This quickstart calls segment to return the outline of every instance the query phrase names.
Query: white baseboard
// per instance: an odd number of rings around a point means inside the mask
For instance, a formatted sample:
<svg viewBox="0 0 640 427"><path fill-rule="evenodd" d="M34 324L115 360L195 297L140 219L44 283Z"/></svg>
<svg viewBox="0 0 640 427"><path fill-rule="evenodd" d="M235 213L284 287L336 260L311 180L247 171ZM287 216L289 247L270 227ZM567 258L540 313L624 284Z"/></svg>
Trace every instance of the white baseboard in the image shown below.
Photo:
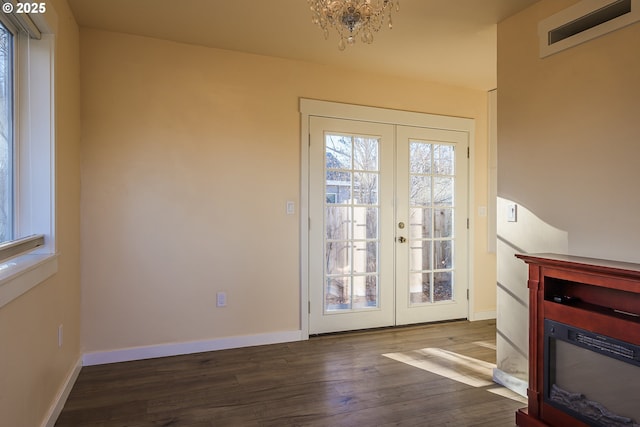
<svg viewBox="0 0 640 427"><path fill-rule="evenodd" d="M475 312L471 314L471 318L468 320L472 321L491 320L492 320L497 318L497 314L496 311L487 311L483 312Z"/></svg>
<svg viewBox="0 0 640 427"><path fill-rule="evenodd" d="M302 331L297 330L245 336L239 336L216 339L211 340L164 344L129 348L100 352L87 353L83 355L83 366L89 366L129 361L188 354L211 351L288 342L303 340Z"/></svg>
<svg viewBox="0 0 640 427"><path fill-rule="evenodd" d="M59 416L76 381L82 367L82 359L79 358L69 373L64 383L63 387L61 387L48 411L46 416L42 424L42 427L53 427Z"/></svg>
<svg viewBox="0 0 640 427"><path fill-rule="evenodd" d="M507 373L497 368L494 368L493 373L493 381L507 388L524 397L527 397L528 382Z"/></svg>

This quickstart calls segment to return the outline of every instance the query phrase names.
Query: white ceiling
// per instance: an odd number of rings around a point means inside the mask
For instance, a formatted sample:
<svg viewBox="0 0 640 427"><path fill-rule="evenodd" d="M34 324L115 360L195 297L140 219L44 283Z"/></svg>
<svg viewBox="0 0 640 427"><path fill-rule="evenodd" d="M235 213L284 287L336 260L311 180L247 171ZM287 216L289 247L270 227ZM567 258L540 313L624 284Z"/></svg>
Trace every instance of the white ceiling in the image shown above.
<svg viewBox="0 0 640 427"><path fill-rule="evenodd" d="M337 37L334 32L325 41L322 31L311 23L311 14L306 0L68 0L80 26L96 28L250 53L309 61L358 70L365 69L382 73L441 82L489 91L496 86L496 23L533 4L538 0L400 0L400 11L393 14L393 29L384 28L376 34L373 44L369 45L359 42L343 51L337 49Z"/></svg>

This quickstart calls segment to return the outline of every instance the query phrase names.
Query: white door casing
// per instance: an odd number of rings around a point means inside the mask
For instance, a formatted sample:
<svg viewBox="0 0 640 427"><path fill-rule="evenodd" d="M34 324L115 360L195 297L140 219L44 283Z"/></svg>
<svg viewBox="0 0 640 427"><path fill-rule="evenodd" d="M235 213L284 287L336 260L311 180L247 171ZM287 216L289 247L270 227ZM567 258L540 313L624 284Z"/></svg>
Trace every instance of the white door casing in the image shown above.
<svg viewBox="0 0 640 427"><path fill-rule="evenodd" d="M468 291L471 287L468 219L471 194L468 190L469 163L468 146L473 139L474 121L469 119L300 99L302 139L301 204L301 322L302 336L324 332L469 317ZM365 174L374 177L379 173L379 185L376 204L363 206L357 197L339 201L352 207L334 204L336 196L325 181L332 173L337 176L359 174L358 170L330 169L336 166L326 165L325 138L342 134L379 143L379 171L369 171ZM418 147L449 153L455 164L455 195L445 206L420 206L420 213L439 214L436 218L455 218L445 234L433 224L435 235L417 238L415 232L411 234L412 215L417 206L410 207L411 182L420 181L440 183L453 182L436 170L435 175L428 177L421 171L412 174L407 154ZM379 235L363 237L354 232L355 240L340 242L354 254L365 251L376 255L367 257L380 262L375 269L361 270L357 267L359 255L347 256L339 269L327 265L327 235L325 211L341 211L357 229L358 211L365 207L374 213L379 207ZM334 276L354 278L353 284L379 281L379 295L367 298L371 306L358 305L358 292L352 294L355 310L333 310L347 305L335 305L335 295L327 303L327 272L330 278ZM417 259L411 245L433 248L429 255L434 261L430 268L412 266L411 261ZM442 291L443 278L454 277L455 287L448 293ZM424 277L424 295L415 292L415 277ZM344 266L354 270L349 274L343 273ZM334 238L329 232L329 243L335 244ZM410 285L412 276L414 284L412 298ZM398 227L400 221L407 225L404 229ZM418 250L423 258L428 251ZM404 243L397 240L401 237L408 239Z"/></svg>

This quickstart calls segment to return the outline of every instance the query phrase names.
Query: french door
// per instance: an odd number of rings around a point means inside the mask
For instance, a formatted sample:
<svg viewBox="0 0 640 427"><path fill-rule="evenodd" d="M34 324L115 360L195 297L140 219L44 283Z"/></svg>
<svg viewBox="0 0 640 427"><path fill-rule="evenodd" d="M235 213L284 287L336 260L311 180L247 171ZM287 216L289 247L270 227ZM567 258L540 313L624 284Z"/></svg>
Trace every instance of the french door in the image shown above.
<svg viewBox="0 0 640 427"><path fill-rule="evenodd" d="M468 257L467 203L468 197L467 133L454 131L414 127L398 126L396 144L396 228L395 267L396 324L406 324L464 318L468 318L468 277L467 273Z"/></svg>
<svg viewBox="0 0 640 427"><path fill-rule="evenodd" d="M467 158L468 132L311 116L309 122L309 332L313 334L461 318L467 318Z"/></svg>

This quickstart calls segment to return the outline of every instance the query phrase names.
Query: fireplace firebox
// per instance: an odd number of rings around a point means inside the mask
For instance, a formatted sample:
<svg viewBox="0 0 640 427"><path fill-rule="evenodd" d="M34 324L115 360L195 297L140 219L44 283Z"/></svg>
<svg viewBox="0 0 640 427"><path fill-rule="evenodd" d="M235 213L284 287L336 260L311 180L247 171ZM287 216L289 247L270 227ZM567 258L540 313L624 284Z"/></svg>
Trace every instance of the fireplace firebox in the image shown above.
<svg viewBox="0 0 640 427"><path fill-rule="evenodd" d="M516 412L516 424L521 427L544 426L640 427L640 264L634 264L554 254L515 255L529 265L529 370L528 407Z"/></svg>
<svg viewBox="0 0 640 427"><path fill-rule="evenodd" d="M544 337L544 402L570 414L588 425L596 427L640 427L640 346L620 341L610 337L606 337L575 327L546 319Z"/></svg>

